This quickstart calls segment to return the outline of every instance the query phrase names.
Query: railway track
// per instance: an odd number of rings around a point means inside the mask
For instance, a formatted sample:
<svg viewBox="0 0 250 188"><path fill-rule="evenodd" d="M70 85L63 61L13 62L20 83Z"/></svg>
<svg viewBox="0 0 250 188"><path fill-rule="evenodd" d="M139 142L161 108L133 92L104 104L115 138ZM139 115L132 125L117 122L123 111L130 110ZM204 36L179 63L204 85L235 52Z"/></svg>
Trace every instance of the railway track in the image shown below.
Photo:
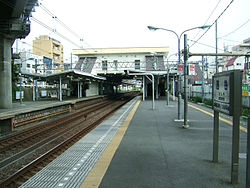
<svg viewBox="0 0 250 188"><path fill-rule="evenodd" d="M81 107L75 112L42 124L38 126L6 138L1 140L0 151L0 187L17 187L19 186L47 164L55 158L98 125L104 119L115 111L132 98L130 97L125 100L108 100L98 101L98 103L94 102L90 105Z"/></svg>

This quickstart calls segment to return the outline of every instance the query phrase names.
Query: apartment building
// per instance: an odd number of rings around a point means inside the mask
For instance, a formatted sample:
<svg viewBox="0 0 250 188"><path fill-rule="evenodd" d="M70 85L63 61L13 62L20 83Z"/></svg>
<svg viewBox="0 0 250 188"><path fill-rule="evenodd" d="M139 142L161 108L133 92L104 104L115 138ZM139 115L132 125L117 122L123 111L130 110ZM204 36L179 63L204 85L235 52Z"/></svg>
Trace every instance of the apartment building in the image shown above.
<svg viewBox="0 0 250 188"><path fill-rule="evenodd" d="M40 35L39 39L33 40L33 53L38 55L46 57L52 60L52 67L51 65L52 72L60 72L64 70L63 61L63 45L57 40L52 38L47 35Z"/></svg>

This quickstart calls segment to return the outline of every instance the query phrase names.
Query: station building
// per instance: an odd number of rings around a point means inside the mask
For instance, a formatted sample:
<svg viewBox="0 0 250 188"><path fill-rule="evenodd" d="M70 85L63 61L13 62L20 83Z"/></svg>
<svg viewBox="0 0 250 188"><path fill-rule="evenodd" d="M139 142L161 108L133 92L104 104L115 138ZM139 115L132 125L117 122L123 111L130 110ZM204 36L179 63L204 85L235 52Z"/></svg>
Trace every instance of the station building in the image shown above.
<svg viewBox="0 0 250 188"><path fill-rule="evenodd" d="M75 67L75 69L94 74L117 73L122 72L125 70L131 70L154 71L161 71L166 70L164 62L165 62L168 55L169 49L168 47L145 47L143 48L103 48L83 49L79 49L73 50L73 54L78 56L79 60Z"/></svg>
<svg viewBox="0 0 250 188"><path fill-rule="evenodd" d="M133 47L131 48L103 48L81 49L77 49L73 50L72 54L77 55L79 59L77 64L75 65L74 69L96 75L104 76L108 81L117 85L124 82L124 80L131 80L137 76L128 76L125 71L130 71L137 72L138 74L144 74L148 73L153 74L156 76L155 82L156 86L156 99L160 95L165 95L165 77L167 73L166 62L167 57L169 52L169 47ZM145 81L145 85L148 95L152 95L152 83L146 79ZM143 78L139 75L136 79L143 84Z"/></svg>

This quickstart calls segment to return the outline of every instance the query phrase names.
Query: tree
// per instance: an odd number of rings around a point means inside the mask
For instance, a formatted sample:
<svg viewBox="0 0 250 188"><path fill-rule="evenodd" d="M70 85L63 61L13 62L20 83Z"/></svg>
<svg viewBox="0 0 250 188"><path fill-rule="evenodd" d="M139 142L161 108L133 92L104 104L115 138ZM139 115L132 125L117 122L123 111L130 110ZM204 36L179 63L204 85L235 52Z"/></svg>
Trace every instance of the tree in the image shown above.
<svg viewBox="0 0 250 188"><path fill-rule="evenodd" d="M12 75L12 100L15 100L15 94L17 90L18 92L19 88L17 87L17 83L19 79L18 74L20 71L20 69L18 65L16 64L14 64L14 60L13 59L11 63Z"/></svg>

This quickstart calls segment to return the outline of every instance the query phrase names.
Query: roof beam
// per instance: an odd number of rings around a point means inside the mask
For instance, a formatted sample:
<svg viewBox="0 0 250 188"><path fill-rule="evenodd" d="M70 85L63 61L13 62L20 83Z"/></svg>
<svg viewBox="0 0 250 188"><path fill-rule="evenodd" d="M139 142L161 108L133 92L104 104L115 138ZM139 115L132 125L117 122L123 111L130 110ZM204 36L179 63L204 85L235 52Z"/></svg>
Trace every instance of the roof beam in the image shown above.
<svg viewBox="0 0 250 188"><path fill-rule="evenodd" d="M231 54L230 52L224 53L193 53L189 52L189 57L194 56L250 56L250 52L240 53L232 52Z"/></svg>

